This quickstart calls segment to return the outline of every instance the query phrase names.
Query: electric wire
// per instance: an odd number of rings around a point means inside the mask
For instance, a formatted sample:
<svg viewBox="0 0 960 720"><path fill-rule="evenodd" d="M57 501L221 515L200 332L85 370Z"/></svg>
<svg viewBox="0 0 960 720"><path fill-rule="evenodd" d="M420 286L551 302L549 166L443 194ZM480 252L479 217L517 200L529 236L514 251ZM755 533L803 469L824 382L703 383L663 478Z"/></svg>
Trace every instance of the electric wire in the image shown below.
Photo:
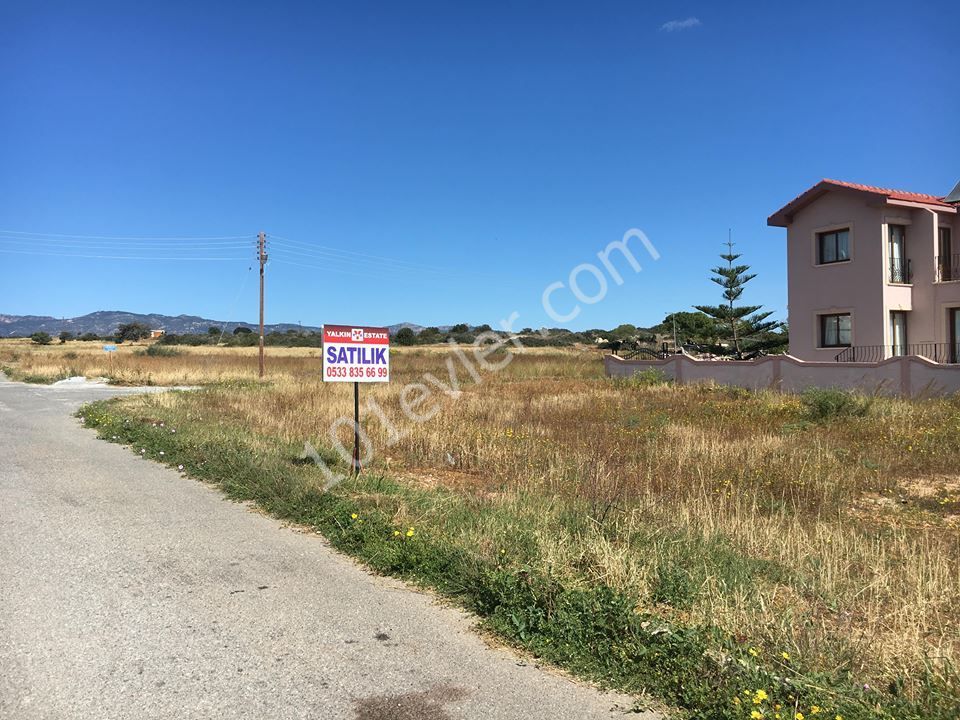
<svg viewBox="0 0 960 720"><path fill-rule="evenodd" d="M96 259L121 260L169 261L188 261L192 260L207 261L225 261L245 260L249 258L237 257L206 257L196 256L178 257L136 256L98 255L33 251L27 250L15 250L0 246L0 253L7 254L30 255L57 257L66 257Z"/></svg>
<svg viewBox="0 0 960 720"><path fill-rule="evenodd" d="M0 229L3 234L66 238L108 240L189 240L199 241L208 240L239 240L256 239L255 235L197 236L104 236L30 232Z"/></svg>
<svg viewBox="0 0 960 720"><path fill-rule="evenodd" d="M127 242L85 241L71 242L41 238L27 238L11 237L0 234L0 242L19 243L25 246L38 246L42 248L64 248L81 250L96 249L107 249L130 250L141 249L148 250L158 248L169 249L191 250L195 249L222 250L245 249L251 247L252 243L240 244L234 241L204 242L190 244L163 242Z"/></svg>
<svg viewBox="0 0 960 720"><path fill-rule="evenodd" d="M268 235L268 238L272 238L283 243L288 243L294 246L298 246L306 250L322 254L336 254L350 256L372 260L384 261L388 263L406 265L418 269L427 269L440 272L449 272L449 269L425 264L388 257L333 248L317 244L306 243L275 235Z"/></svg>
<svg viewBox="0 0 960 720"><path fill-rule="evenodd" d="M404 267L392 267L388 265L378 265L339 258L318 257L306 254L296 253L286 249L273 247L268 249L270 256L276 258L281 258L293 262L310 263L308 262L324 263L323 267L332 269L344 266L355 269L366 269L366 274L373 272L389 273L390 275L407 274L413 273L418 274L423 274L427 271Z"/></svg>

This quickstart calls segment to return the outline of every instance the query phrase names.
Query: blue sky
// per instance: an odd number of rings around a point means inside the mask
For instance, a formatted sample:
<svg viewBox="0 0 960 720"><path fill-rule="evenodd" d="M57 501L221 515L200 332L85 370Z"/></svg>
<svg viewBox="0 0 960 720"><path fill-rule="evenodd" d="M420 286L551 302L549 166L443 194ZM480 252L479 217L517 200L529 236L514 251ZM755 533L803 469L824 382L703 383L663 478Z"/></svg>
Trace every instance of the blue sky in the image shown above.
<svg viewBox="0 0 960 720"><path fill-rule="evenodd" d="M336 323L491 323L517 311L519 326L555 325L539 304L543 289L634 227L646 232L662 256L634 273L566 325L574 328L654 324L668 312L716 301L718 292L707 277L730 227L738 248L758 274L743 297L785 316L785 230L765 227L766 216L823 176L942 195L960 178L960 96L952 84L960 60L953 8L947 3L874 3L868 14L855 2L769 3L600 2L583 3L194 3L3 3L0 8L0 313L72 316L104 308L253 320L258 312L252 238L260 229L277 238L268 267L268 322ZM225 240L147 240L143 238L229 238Z"/></svg>

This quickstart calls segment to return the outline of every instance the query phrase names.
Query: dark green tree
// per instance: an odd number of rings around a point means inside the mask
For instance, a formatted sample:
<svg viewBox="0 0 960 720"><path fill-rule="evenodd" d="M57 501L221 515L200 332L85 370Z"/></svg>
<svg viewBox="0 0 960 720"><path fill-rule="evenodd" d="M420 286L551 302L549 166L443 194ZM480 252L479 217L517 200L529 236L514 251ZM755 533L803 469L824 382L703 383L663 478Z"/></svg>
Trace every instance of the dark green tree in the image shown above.
<svg viewBox="0 0 960 720"><path fill-rule="evenodd" d="M681 311L667 315L661 323L653 328L653 332L672 338L675 332L678 343L694 343L704 345L716 345L722 333L716 320L703 312L691 312Z"/></svg>
<svg viewBox="0 0 960 720"><path fill-rule="evenodd" d="M136 341L150 336L151 332L150 327L140 323L126 323L118 326L116 337L117 342L132 341Z"/></svg>
<svg viewBox="0 0 960 720"><path fill-rule="evenodd" d="M626 323L619 325L608 333L612 337L619 340L634 340L638 334L638 329L635 325Z"/></svg>
<svg viewBox="0 0 960 720"><path fill-rule="evenodd" d="M44 345L50 344L52 339L50 335L45 332L41 331L35 333L30 336L30 338L33 342L37 344Z"/></svg>
<svg viewBox="0 0 960 720"><path fill-rule="evenodd" d="M60 344L64 344L68 341L74 338L74 336L72 332L64 330L60 332L59 337Z"/></svg>
<svg viewBox="0 0 960 720"><path fill-rule="evenodd" d="M732 341L734 352L739 356L742 352L742 340L772 332L781 326L781 322L767 320L773 311L758 312L763 306L737 305L746 284L757 275L748 272L751 266L734 264L742 255L733 252L734 243L728 239L726 244L729 251L719 256L727 263L713 268L712 272L716 277L709 278L724 289L722 295L725 302L717 306L700 305L695 308L716 320L723 330L722 337Z"/></svg>
<svg viewBox="0 0 960 720"><path fill-rule="evenodd" d="M407 346L415 344L417 340L417 336L412 329L408 327L405 327L398 330L394 337L394 341L399 345Z"/></svg>
<svg viewBox="0 0 960 720"><path fill-rule="evenodd" d="M233 331L233 335L252 334L252 330L250 328L243 326L237 326Z"/></svg>

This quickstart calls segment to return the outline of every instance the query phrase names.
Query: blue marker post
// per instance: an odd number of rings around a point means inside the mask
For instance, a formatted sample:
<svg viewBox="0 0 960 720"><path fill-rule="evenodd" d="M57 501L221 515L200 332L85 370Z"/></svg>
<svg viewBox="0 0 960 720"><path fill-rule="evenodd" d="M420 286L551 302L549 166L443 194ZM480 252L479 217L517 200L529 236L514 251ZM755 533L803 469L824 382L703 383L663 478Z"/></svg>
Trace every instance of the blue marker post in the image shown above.
<svg viewBox="0 0 960 720"><path fill-rule="evenodd" d="M108 345L103 345L103 349L108 355L110 359L110 372L111 378L113 375L113 355L117 350L117 346L114 344L106 344Z"/></svg>

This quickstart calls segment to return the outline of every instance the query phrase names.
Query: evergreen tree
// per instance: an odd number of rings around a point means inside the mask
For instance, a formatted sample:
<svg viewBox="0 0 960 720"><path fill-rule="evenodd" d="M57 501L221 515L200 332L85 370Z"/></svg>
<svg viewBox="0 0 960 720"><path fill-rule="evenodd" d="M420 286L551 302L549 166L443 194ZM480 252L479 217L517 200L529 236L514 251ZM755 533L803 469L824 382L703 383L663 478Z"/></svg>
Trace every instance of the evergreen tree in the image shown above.
<svg viewBox="0 0 960 720"><path fill-rule="evenodd" d="M745 285L757 275L749 273L750 265L734 265L741 255L733 252L734 243L729 238L727 242L728 252L719 256L726 262L726 266L720 265L710 271L716 276L709 279L722 287L725 303L717 306L695 306L696 309L715 319L724 330L725 337L733 342L734 352L739 356L742 352L741 340L771 333L783 326L781 322L767 320L773 311L758 312L763 306L739 306L735 303L740 299Z"/></svg>

